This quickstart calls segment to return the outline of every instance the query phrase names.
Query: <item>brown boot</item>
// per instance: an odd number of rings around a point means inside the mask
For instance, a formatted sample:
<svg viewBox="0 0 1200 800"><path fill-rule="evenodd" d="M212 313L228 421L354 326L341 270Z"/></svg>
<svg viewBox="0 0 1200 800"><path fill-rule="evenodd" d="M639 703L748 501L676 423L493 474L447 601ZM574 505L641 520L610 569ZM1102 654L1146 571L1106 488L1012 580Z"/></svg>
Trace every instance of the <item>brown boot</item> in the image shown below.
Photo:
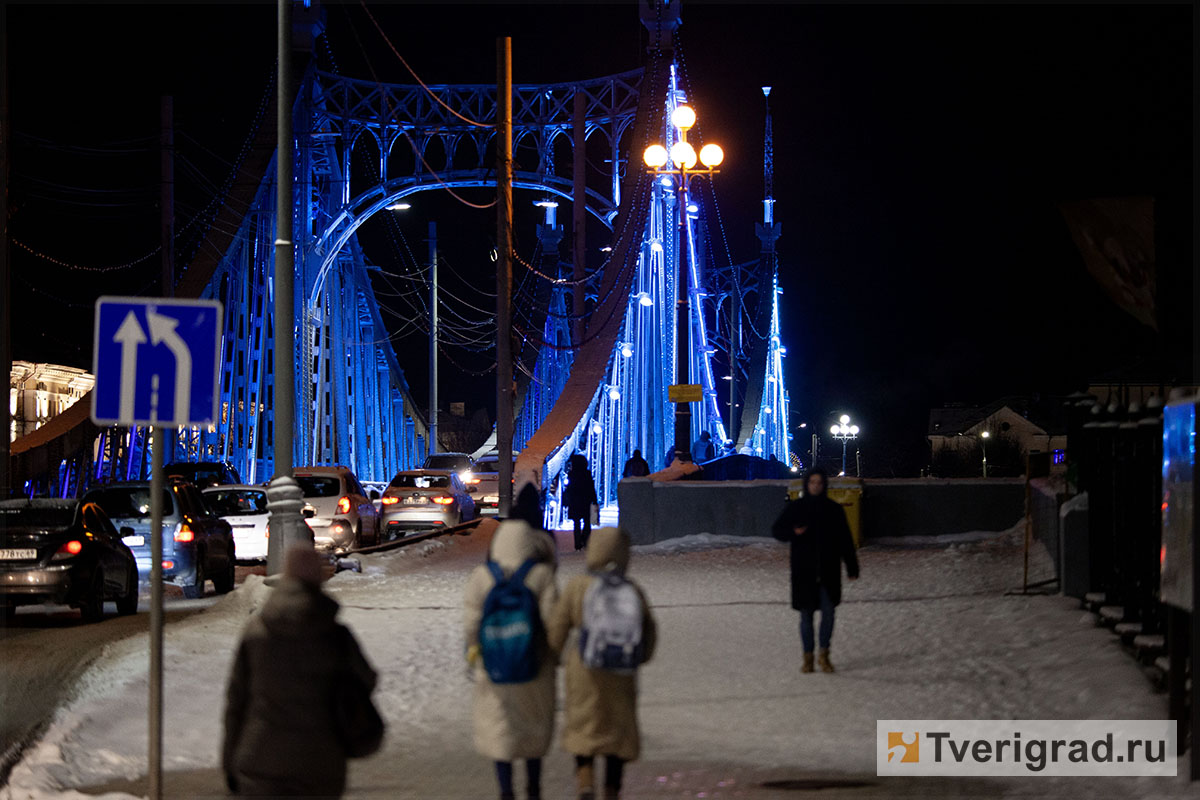
<svg viewBox="0 0 1200 800"><path fill-rule="evenodd" d="M835 671L833 666L829 658L829 648L821 648L818 654L817 661L823 672L830 673Z"/></svg>
<svg viewBox="0 0 1200 800"><path fill-rule="evenodd" d="M592 762L587 764L577 765L576 771L578 791L578 800L595 800L594 779L594 768Z"/></svg>
<svg viewBox="0 0 1200 800"><path fill-rule="evenodd" d="M812 652L803 652L803 660L801 670L802 673L812 673L814 670L814 656Z"/></svg>

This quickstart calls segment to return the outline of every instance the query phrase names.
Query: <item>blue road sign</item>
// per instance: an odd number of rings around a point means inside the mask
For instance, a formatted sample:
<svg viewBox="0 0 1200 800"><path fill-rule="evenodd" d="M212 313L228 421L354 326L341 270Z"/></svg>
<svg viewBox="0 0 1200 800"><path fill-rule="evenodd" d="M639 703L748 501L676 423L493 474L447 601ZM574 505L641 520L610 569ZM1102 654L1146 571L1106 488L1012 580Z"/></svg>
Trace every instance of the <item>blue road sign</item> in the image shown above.
<svg viewBox="0 0 1200 800"><path fill-rule="evenodd" d="M172 427L213 424L217 418L217 398L222 306L215 300L182 300L159 298L100 297L96 303L93 371L95 378L91 418L99 425L152 425Z"/></svg>

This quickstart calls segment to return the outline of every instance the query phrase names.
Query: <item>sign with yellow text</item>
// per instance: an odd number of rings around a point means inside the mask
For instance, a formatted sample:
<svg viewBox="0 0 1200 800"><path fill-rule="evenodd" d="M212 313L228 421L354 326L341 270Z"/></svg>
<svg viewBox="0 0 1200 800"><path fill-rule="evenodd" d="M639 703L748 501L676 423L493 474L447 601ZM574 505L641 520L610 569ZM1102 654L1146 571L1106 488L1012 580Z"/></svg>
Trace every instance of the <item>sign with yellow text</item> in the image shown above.
<svg viewBox="0 0 1200 800"><path fill-rule="evenodd" d="M668 396L669 402L680 403L701 402L703 399L703 393L702 386L697 384L678 384L668 386Z"/></svg>

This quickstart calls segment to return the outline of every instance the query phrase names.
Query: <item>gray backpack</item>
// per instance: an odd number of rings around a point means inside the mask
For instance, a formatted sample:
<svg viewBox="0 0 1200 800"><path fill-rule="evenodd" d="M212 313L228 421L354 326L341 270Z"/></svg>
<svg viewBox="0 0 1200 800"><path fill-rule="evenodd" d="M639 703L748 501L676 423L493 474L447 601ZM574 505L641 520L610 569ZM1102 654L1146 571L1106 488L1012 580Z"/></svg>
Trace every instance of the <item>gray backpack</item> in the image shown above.
<svg viewBox="0 0 1200 800"><path fill-rule="evenodd" d="M616 572L593 573L594 579L585 593L583 605L583 621L580 638L580 652L584 665L593 669L602 669L631 675L644 660L644 650L642 625L644 613L641 596L631 582Z"/></svg>

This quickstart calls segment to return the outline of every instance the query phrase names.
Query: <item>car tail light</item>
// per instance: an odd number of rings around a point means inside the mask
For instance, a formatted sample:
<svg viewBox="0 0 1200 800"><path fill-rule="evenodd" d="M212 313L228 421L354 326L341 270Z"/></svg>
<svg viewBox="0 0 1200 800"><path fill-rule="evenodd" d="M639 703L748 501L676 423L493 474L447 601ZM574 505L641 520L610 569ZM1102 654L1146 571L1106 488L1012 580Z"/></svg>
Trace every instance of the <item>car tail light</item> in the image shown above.
<svg viewBox="0 0 1200 800"><path fill-rule="evenodd" d="M52 557L52 560L69 558L79 554L83 548L82 542L75 540L70 540L59 547Z"/></svg>
<svg viewBox="0 0 1200 800"><path fill-rule="evenodd" d="M337 507L338 513L345 514L350 512L351 507L350 498L347 496L343 496L338 500Z"/></svg>
<svg viewBox="0 0 1200 800"><path fill-rule="evenodd" d="M434 503L445 506L450 505L454 503L454 498L446 496L440 496L431 498Z"/></svg>
<svg viewBox="0 0 1200 800"><path fill-rule="evenodd" d="M385 497L381 498L381 505L393 505L399 502L399 498L395 497Z"/></svg>
<svg viewBox="0 0 1200 800"><path fill-rule="evenodd" d="M180 523L174 534L174 541L186 543L194 541L195 537L194 532L187 523Z"/></svg>
<svg viewBox="0 0 1200 800"><path fill-rule="evenodd" d="M162 569L172 569L174 566L174 562L170 560L163 560L162 563Z"/></svg>

